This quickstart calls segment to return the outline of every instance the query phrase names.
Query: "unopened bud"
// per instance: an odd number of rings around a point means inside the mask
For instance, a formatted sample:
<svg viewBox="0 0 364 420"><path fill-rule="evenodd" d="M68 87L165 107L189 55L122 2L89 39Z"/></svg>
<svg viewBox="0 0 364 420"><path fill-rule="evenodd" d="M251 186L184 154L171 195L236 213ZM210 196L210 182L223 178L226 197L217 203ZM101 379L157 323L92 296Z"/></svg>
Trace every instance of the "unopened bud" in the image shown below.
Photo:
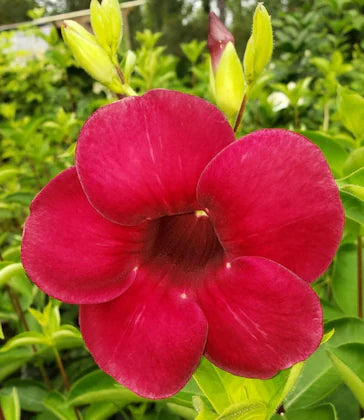
<svg viewBox="0 0 364 420"><path fill-rule="evenodd" d="M234 38L233 36L215 14L212 11L209 15L209 27L207 45L209 49L211 58L212 68L215 75L219 62L224 51L226 46L229 42L234 43Z"/></svg>
<svg viewBox="0 0 364 420"><path fill-rule="evenodd" d="M273 47L273 35L270 17L263 3L259 3L255 11L253 19L253 27L252 34L248 41L244 57L244 69L246 78L248 85L255 81L258 76L260 75L264 68L268 63L272 55Z"/></svg>
<svg viewBox="0 0 364 420"><path fill-rule="evenodd" d="M90 10L91 24L98 42L112 58L116 55L122 36L122 19L120 7L118 0L103 0L101 5L98 0L92 0L90 6Z"/></svg>
<svg viewBox="0 0 364 420"><path fill-rule="evenodd" d="M96 80L103 84L116 93L123 93L123 87L117 73L116 69L109 56L99 44L94 36L76 22L67 20L64 27L62 27L62 33L64 41L70 48L74 57L79 65Z"/></svg>
<svg viewBox="0 0 364 420"><path fill-rule="evenodd" d="M215 76L215 93L217 106L224 112L228 119L232 122L239 111L245 92L245 81L242 66L234 46L232 42L229 42L226 46L219 62Z"/></svg>

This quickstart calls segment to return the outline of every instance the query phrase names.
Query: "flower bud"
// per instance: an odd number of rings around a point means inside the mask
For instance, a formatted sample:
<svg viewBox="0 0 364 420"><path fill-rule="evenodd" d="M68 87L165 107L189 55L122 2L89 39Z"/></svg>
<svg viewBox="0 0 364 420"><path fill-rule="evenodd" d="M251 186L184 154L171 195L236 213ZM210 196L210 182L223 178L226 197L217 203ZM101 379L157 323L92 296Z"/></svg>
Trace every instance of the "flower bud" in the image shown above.
<svg viewBox="0 0 364 420"><path fill-rule="evenodd" d="M116 93L123 93L123 87L118 76L116 69L109 56L99 44L94 36L76 22L66 20L65 24L62 28L62 33L64 41L70 48L74 57L79 65L96 80L103 84Z"/></svg>
<svg viewBox="0 0 364 420"><path fill-rule="evenodd" d="M103 0L101 5L98 0L92 0L90 6L90 10L91 24L96 37L101 47L105 49L112 58L116 55L122 36L122 19L120 7L118 0Z"/></svg>
<svg viewBox="0 0 364 420"><path fill-rule="evenodd" d="M234 38L233 36L215 14L212 11L209 15L209 27L207 45L209 49L210 53L212 66L214 74L216 73L218 64L224 51L226 46L229 42L234 43Z"/></svg>
<svg viewBox="0 0 364 420"><path fill-rule="evenodd" d="M255 11L253 19L253 28L251 37L249 38L244 56L244 69L246 78L248 85L255 81L269 61L271 57L273 49L273 35L270 17L266 9L263 5L263 3L259 3Z"/></svg>
<svg viewBox="0 0 364 420"><path fill-rule="evenodd" d="M245 92L245 84L242 66L234 46L232 42L229 42L226 46L219 62L215 76L215 93L217 106L224 112L228 119L232 122L239 111Z"/></svg>

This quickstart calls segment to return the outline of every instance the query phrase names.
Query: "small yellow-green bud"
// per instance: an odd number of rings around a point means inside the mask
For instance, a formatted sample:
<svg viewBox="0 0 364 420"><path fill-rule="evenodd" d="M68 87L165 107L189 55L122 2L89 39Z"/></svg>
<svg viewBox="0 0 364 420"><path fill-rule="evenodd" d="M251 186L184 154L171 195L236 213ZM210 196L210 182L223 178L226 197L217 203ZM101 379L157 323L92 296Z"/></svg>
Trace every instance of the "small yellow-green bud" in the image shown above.
<svg viewBox="0 0 364 420"><path fill-rule="evenodd" d="M123 93L123 86L118 76L116 69L109 56L99 44L94 36L76 22L70 21L65 21L65 26L61 28L64 41L70 48L74 57L79 65L96 80L103 84L116 93Z"/></svg>
<svg viewBox="0 0 364 420"><path fill-rule="evenodd" d="M253 19L253 27L252 34L248 41L244 56L244 69L246 78L248 85L252 84L262 72L272 56L273 46L273 32L270 17L263 3L259 3L255 11Z"/></svg>
<svg viewBox="0 0 364 420"><path fill-rule="evenodd" d="M225 114L230 121L233 121L239 111L245 92L245 81L242 66L234 46L232 42L228 42L218 64L215 76L215 92L217 105Z"/></svg>
<svg viewBox="0 0 364 420"><path fill-rule="evenodd" d="M118 0L103 0L101 5L98 0L92 0L90 6L90 10L91 24L96 37L99 43L108 53L113 59L117 52L122 36L122 19L120 7Z"/></svg>

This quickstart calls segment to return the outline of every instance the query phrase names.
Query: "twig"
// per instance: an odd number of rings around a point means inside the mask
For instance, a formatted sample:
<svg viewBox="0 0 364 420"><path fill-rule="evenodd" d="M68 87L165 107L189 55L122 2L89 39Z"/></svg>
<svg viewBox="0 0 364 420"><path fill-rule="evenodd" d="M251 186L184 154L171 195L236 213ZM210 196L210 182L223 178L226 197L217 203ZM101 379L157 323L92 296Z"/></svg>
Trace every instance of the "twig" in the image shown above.
<svg viewBox="0 0 364 420"><path fill-rule="evenodd" d="M62 360L58 351L56 347L53 347L53 351L55 356L57 365L59 370L66 390L68 391L70 390L70 386L67 374L64 367ZM73 407L76 416L78 420L81 420L80 413L77 407Z"/></svg>
<svg viewBox="0 0 364 420"><path fill-rule="evenodd" d="M234 126L234 133L236 133L239 127L245 110L247 100L247 96L245 93L240 107L239 112L236 119Z"/></svg>
<svg viewBox="0 0 364 420"><path fill-rule="evenodd" d="M26 331L30 331L28 323L26 319L20 303L19 298L16 292L12 290L9 286L5 287L12 305L20 320L23 326ZM43 363L42 361L39 361L38 367L39 367L43 380L47 389L49 390L52 388L51 383ZM35 345L32 345L32 349L35 355L37 353L37 349ZM1 416L0 419L1 420Z"/></svg>
<svg viewBox="0 0 364 420"><path fill-rule="evenodd" d="M121 66L117 63L115 63L115 67L119 77L123 85L124 83L125 85L125 79L120 67Z"/></svg>
<svg viewBox="0 0 364 420"><path fill-rule="evenodd" d="M327 101L324 106L324 116L323 127L323 131L328 131L329 127L329 116L330 118L329 111L329 104Z"/></svg>
<svg viewBox="0 0 364 420"><path fill-rule="evenodd" d="M0 420L5 420L5 419L1 405L0 403Z"/></svg>

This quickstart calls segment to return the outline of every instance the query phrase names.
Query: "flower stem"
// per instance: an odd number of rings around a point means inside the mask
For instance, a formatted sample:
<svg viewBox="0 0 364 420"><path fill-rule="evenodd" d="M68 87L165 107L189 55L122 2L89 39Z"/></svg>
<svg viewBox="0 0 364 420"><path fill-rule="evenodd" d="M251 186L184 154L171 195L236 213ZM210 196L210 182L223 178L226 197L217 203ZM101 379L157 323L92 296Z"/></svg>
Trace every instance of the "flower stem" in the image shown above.
<svg viewBox="0 0 364 420"><path fill-rule="evenodd" d="M324 106L324 116L323 127L323 131L328 131L329 127L329 102L326 102Z"/></svg>
<svg viewBox="0 0 364 420"><path fill-rule="evenodd" d="M16 292L12 290L9 286L5 287L12 305L20 320L23 326L26 331L31 331L25 317L23 310L22 310L19 298ZM39 367L45 386L49 390L52 388L51 383L43 363L42 361L39 361L38 367ZM35 354L37 353L37 348L33 344L32 349ZM0 419L1 420L1 416Z"/></svg>
<svg viewBox="0 0 364 420"><path fill-rule="evenodd" d="M233 130L234 130L234 133L236 133L239 127L242 120L243 115L246 107L247 100L247 96L245 93L240 107L239 112L236 119Z"/></svg>
<svg viewBox="0 0 364 420"><path fill-rule="evenodd" d="M64 367L62 360L58 351L56 347L53 347L53 352L55 356L56 362L59 370L66 390L70 392L70 386L67 374ZM81 419L80 413L77 407L73 407L76 416L78 420L82 420Z"/></svg>
<svg viewBox="0 0 364 420"><path fill-rule="evenodd" d="M363 288L362 267L363 269L362 262L362 240L361 236L357 236L357 270L358 292L358 317L361 318L363 317L363 301L362 297L363 293Z"/></svg>
<svg viewBox="0 0 364 420"><path fill-rule="evenodd" d="M298 106L295 106L294 109L294 128L297 129L299 128L299 113Z"/></svg>
<svg viewBox="0 0 364 420"><path fill-rule="evenodd" d="M115 59L114 63L116 70L120 79L123 85L124 83L125 85L125 79L119 64Z"/></svg>

